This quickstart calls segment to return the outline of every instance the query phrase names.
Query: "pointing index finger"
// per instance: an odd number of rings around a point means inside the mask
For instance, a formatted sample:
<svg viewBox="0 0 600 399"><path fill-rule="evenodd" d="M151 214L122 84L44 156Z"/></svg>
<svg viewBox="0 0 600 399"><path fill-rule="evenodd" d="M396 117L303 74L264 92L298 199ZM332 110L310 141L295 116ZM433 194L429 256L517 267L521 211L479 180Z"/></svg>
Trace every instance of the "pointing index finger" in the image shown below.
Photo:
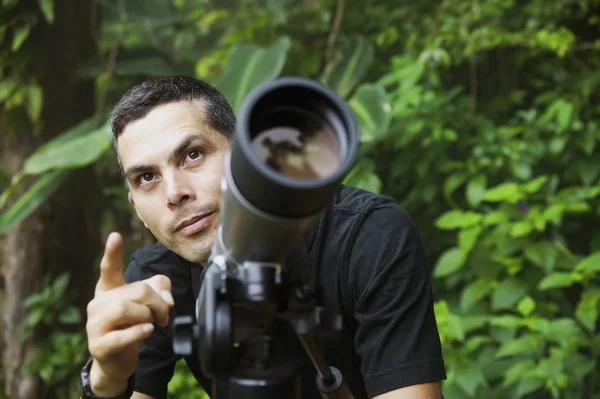
<svg viewBox="0 0 600 399"><path fill-rule="evenodd" d="M103 291L126 285L123 273L123 243L121 235L119 233L113 232L108 237L106 242L104 254L100 264L100 277L96 286L96 291Z"/></svg>

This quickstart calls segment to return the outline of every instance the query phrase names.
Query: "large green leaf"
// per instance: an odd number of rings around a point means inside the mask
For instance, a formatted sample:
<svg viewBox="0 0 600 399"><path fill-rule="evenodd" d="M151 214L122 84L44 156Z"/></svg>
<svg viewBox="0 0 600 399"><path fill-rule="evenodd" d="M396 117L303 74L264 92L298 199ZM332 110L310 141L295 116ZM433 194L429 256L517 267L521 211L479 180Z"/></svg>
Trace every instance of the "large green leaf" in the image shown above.
<svg viewBox="0 0 600 399"><path fill-rule="evenodd" d="M374 165L370 160L362 159L355 165L345 178L343 182L346 185L363 189L372 192L379 193L382 187L381 180L374 171Z"/></svg>
<svg viewBox="0 0 600 399"><path fill-rule="evenodd" d="M345 98L350 94L356 85L360 82L374 58L374 45L364 37L356 35L350 38L342 50L333 67L326 71L322 79L323 83L335 91L341 96Z"/></svg>
<svg viewBox="0 0 600 399"><path fill-rule="evenodd" d="M52 194L56 191L70 174L70 170L55 170L42 175L13 205L4 212L0 214L0 233L4 233L23 220L33 212Z"/></svg>
<svg viewBox="0 0 600 399"><path fill-rule="evenodd" d="M235 112L238 110L243 100L250 91L259 85L271 81L279 76L283 68L287 56L287 52L291 45L291 40L287 37L282 37L266 48L255 45L241 45L234 48L228 59L223 75L215 82L215 86L222 92L232 106Z"/></svg>
<svg viewBox="0 0 600 399"><path fill-rule="evenodd" d="M39 174L52 169L61 168L74 168L86 166L97 160L111 145L111 132L109 124L105 125L87 134L67 140L62 140L51 145L47 145L34 153L25 161L24 168L25 173L30 174Z"/></svg>
<svg viewBox="0 0 600 399"><path fill-rule="evenodd" d="M391 107L388 101L387 94L382 86L371 84L365 84L360 86L349 102L349 104L355 113L359 126L361 142L370 142L386 136L391 120Z"/></svg>
<svg viewBox="0 0 600 399"><path fill-rule="evenodd" d="M436 263L434 267L434 277L438 278L445 277L452 274L456 272L463 267L466 261L466 256L465 252L461 249L457 247L454 247L447 249L441 254Z"/></svg>

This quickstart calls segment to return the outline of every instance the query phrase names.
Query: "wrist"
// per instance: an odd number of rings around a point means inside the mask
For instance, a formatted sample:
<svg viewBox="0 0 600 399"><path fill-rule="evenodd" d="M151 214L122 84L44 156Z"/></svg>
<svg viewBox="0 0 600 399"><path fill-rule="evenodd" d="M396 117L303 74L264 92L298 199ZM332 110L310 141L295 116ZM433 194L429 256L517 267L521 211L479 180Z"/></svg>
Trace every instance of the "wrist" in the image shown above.
<svg viewBox="0 0 600 399"><path fill-rule="evenodd" d="M114 377L110 377L103 371L101 367L96 361L92 361L90 372L90 387L95 396L109 398L116 397L125 392L128 387L128 375L124 378Z"/></svg>

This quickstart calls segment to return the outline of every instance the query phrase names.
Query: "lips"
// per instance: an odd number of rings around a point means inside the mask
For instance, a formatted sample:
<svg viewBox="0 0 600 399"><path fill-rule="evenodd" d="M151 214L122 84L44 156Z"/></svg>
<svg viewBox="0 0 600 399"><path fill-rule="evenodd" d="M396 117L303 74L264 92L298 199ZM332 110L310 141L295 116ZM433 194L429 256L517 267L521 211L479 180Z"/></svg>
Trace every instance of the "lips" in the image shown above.
<svg viewBox="0 0 600 399"><path fill-rule="evenodd" d="M201 231L209 225L212 218L213 212L210 213L193 217L185 220L177 226L176 231L185 235L188 236L195 234Z"/></svg>

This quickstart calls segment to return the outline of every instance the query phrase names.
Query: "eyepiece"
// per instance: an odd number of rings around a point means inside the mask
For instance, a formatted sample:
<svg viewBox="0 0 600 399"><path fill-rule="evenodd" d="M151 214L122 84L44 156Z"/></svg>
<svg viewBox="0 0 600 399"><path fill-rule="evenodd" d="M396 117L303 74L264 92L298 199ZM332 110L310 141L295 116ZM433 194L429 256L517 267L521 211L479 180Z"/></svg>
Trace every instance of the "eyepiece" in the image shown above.
<svg viewBox="0 0 600 399"><path fill-rule="evenodd" d="M354 117L348 106L335 92L312 80L295 77L284 77L253 90L246 98L239 111L236 135L232 148L231 171L234 182L244 198L257 208L273 216L286 217L303 217L318 212L327 204L336 188L353 166L358 150L358 137Z"/></svg>

